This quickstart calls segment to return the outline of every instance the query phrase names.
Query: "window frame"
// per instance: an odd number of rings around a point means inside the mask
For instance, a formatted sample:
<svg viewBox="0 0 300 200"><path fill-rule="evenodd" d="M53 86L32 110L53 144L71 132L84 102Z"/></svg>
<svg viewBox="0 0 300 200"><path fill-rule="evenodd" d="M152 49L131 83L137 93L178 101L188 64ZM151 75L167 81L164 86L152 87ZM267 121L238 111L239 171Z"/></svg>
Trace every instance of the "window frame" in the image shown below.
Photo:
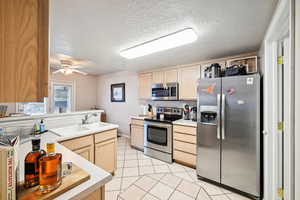
<svg viewBox="0 0 300 200"><path fill-rule="evenodd" d="M74 81L66 81L54 80L50 80L50 86L51 92L50 90L49 107L50 111L53 112L55 111L54 106L54 86L56 85L71 86L72 90L71 93L71 112L75 111L76 105L76 82Z"/></svg>

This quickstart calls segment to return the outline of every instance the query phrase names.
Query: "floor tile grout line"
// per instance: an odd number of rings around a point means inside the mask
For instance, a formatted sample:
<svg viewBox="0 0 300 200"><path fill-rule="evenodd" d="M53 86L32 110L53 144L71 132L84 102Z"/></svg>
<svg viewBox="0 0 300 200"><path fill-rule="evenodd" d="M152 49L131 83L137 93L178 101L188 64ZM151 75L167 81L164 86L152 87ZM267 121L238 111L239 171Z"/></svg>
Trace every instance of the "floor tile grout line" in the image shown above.
<svg viewBox="0 0 300 200"><path fill-rule="evenodd" d="M168 199L169 200L171 197L175 192L176 190L177 192L177 189L179 186L183 181L183 180L182 178L179 184L178 184L170 195Z"/></svg>

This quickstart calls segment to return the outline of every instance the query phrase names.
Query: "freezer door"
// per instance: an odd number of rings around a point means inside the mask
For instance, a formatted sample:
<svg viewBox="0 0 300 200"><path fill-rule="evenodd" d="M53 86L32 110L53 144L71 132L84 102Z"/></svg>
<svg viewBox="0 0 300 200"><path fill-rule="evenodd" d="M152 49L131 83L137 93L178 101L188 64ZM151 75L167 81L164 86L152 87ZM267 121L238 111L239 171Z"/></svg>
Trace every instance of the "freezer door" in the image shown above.
<svg viewBox="0 0 300 200"><path fill-rule="evenodd" d="M218 182L220 182L220 119L220 109L221 79L215 78L217 79L200 79L198 83L198 97L197 101L198 106L197 123L197 162L196 166L197 170L197 174L202 177Z"/></svg>
<svg viewBox="0 0 300 200"><path fill-rule="evenodd" d="M259 75L253 75L249 76L245 76L227 77L222 79L223 92L222 105L222 123L222 142L221 183L250 194L257 196L260 194L260 79Z"/></svg>

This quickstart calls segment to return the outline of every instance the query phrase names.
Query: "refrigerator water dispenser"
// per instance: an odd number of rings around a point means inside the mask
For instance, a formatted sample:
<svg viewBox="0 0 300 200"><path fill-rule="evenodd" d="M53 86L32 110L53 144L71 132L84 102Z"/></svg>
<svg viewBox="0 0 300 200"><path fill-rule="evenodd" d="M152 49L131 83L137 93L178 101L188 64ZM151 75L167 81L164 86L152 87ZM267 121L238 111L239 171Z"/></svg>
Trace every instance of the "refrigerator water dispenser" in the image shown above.
<svg viewBox="0 0 300 200"><path fill-rule="evenodd" d="M213 125L217 125L217 116L218 118L217 106L200 106L200 123L204 124Z"/></svg>

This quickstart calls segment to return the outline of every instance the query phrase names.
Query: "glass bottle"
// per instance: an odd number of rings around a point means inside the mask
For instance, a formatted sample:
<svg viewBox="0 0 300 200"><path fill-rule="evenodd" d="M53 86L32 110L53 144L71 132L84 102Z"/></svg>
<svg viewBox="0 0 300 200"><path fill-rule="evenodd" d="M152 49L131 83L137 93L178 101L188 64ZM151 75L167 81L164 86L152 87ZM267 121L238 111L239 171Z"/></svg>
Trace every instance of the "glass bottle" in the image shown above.
<svg viewBox="0 0 300 200"><path fill-rule="evenodd" d="M39 184L39 159L47 153L43 150L40 150L40 138L35 138L33 139L32 140L32 152L29 152L26 156L24 162L25 168L24 166L25 186L27 188L35 186Z"/></svg>
<svg viewBox="0 0 300 200"><path fill-rule="evenodd" d="M55 143L48 143L47 146L47 154L40 158L40 171L39 180L40 186L39 188L42 193L47 193L55 189L61 184L62 176L62 154L60 153L55 153Z"/></svg>

